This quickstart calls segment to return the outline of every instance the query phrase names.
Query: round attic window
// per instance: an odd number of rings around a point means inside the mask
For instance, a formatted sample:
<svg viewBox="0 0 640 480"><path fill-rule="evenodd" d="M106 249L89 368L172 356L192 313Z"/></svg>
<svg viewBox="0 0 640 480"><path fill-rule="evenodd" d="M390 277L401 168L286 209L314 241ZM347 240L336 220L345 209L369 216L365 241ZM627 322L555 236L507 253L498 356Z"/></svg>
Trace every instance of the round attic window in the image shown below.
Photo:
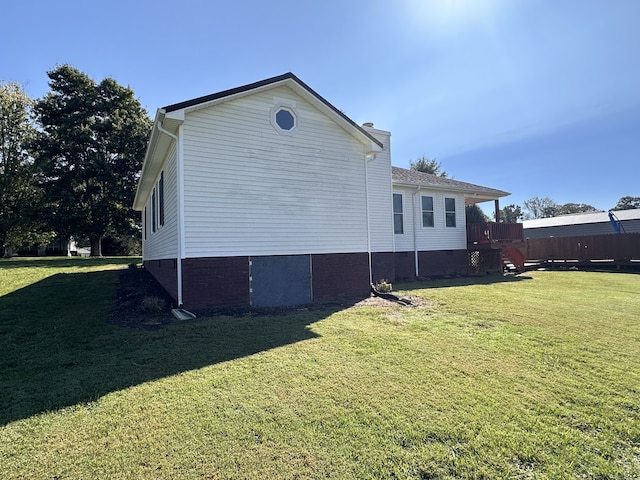
<svg viewBox="0 0 640 480"><path fill-rule="evenodd" d="M284 108L280 108L275 115L275 121L279 128L286 131L292 131L295 126L295 117L293 113L289 110Z"/></svg>

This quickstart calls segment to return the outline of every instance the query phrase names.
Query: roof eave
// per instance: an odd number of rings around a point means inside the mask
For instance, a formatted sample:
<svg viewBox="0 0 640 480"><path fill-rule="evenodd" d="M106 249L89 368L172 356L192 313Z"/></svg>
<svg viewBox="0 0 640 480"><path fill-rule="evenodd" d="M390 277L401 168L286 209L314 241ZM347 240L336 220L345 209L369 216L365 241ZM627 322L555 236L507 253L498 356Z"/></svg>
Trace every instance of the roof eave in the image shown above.
<svg viewBox="0 0 640 480"><path fill-rule="evenodd" d="M423 188L431 190L444 191L449 191L461 193L470 198L483 198L484 200L479 201L488 201L497 199L511 195L511 193L498 190L493 191L471 190L452 186L432 185L397 181L393 180L393 186L397 186L411 188Z"/></svg>
<svg viewBox="0 0 640 480"><path fill-rule="evenodd" d="M383 143L367 132L360 126L339 110L291 72L246 85L166 106L162 109L168 114L181 110L189 112L212 106L264 90L270 89L282 85L286 85L300 95L311 100L311 103L325 113L344 129L365 144L372 143L371 152L380 151L384 148Z"/></svg>
<svg viewBox="0 0 640 480"><path fill-rule="evenodd" d="M146 152L132 208L137 211L142 211L153 188L156 179L159 174L168 150L173 140L163 133L161 128L167 116L164 109L158 109L156 114ZM176 124L180 123L180 120L173 118L172 123Z"/></svg>

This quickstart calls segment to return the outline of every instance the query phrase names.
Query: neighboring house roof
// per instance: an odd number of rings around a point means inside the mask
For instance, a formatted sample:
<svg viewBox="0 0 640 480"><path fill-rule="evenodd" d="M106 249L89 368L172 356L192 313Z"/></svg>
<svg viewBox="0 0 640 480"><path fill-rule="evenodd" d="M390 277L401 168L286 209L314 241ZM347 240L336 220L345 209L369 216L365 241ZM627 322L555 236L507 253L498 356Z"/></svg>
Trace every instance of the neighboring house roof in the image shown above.
<svg viewBox="0 0 640 480"><path fill-rule="evenodd" d="M489 200L496 199L510 195L510 193L496 189L473 184L435 175L397 167L392 167L392 179L394 185L416 187L426 187L432 189L452 191L463 193L468 201L467 203L476 203Z"/></svg>
<svg viewBox="0 0 640 480"><path fill-rule="evenodd" d="M304 98L343 128L347 132L368 146L371 152L382 151L385 145L335 107L292 73L288 73L249 84L166 106L157 110L155 119L143 165L133 206L135 210L141 211L152 189L165 157L171 144L171 137L177 134L179 125L183 122L185 113L195 110L212 106L261 91L282 86L287 86Z"/></svg>
<svg viewBox="0 0 640 480"><path fill-rule="evenodd" d="M576 225L598 223L610 223L608 212L589 212L587 213L581 213L565 215L555 217L530 220L523 221L523 229L543 228L559 226ZM635 220L640 220L640 209L632 209L628 210L611 211L620 221Z"/></svg>

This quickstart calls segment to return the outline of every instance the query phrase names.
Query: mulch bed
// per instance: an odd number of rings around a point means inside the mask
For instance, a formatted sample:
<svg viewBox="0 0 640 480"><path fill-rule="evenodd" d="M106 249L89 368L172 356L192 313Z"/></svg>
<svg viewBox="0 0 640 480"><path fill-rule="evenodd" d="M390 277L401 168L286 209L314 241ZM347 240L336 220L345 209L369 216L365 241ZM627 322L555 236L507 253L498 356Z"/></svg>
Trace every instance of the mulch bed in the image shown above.
<svg viewBox="0 0 640 480"><path fill-rule="evenodd" d="M115 306L108 318L109 323L130 328L156 329L164 327L174 321L170 310L175 307L174 301L171 297L150 273L143 267L130 268L119 271L119 280L116 292ZM354 304L311 305L299 307L253 308L248 307L216 309L194 312L200 317L261 315L283 315L298 311L321 310L329 308L346 308ZM355 306L398 307L398 303L380 297L372 296L356 303ZM430 302L424 298L409 296L411 303L408 307L428 306Z"/></svg>
<svg viewBox="0 0 640 480"><path fill-rule="evenodd" d="M172 319L170 310L174 301L165 290L145 268L140 267L134 268L132 267L119 271L119 281L116 292L115 308L110 313L109 322L123 327L144 328L158 328L170 323Z"/></svg>

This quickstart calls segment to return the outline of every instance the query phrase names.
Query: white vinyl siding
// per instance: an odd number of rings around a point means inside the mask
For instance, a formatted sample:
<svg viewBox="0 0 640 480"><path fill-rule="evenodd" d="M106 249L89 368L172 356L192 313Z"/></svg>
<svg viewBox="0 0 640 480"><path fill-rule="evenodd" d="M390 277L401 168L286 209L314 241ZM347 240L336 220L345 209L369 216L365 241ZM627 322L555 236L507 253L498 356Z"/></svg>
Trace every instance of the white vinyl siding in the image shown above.
<svg viewBox="0 0 640 480"><path fill-rule="evenodd" d="M377 153L374 158L367 160L367 175L369 210L369 220L372 252L392 252L394 243L392 201L391 163L390 136L389 132L368 127L362 127L369 133L384 144L384 150Z"/></svg>
<svg viewBox="0 0 640 480"><path fill-rule="evenodd" d="M415 236L418 250L423 251L454 250L466 249L466 231L464 215L464 195L456 193L442 192L434 190L421 189L419 195L414 195L417 189L407 187L393 186L393 193L404 193L404 235L396 235L395 251L414 251L414 231L412 222L416 222ZM433 228L423 228L422 196L429 196L433 198L434 224ZM454 199L455 203L457 222L456 227L445 227L445 197Z"/></svg>
<svg viewBox="0 0 640 480"><path fill-rule="evenodd" d="M287 87L280 87L191 112L187 112L183 129L184 135L185 256L190 257L217 256L363 252L367 250L367 236L364 149L362 144L326 116ZM297 127L293 135L281 135L272 127L270 110L279 102L295 107Z"/></svg>
<svg viewBox="0 0 640 480"><path fill-rule="evenodd" d="M153 198L152 194L147 201L145 217L146 238L143 236L143 256L145 260L173 258L177 258L177 194L176 171L176 149L175 144L169 152L164 168L161 172L162 182L160 182L160 175L156 181L156 205L152 208ZM156 216L155 232L152 229L154 212ZM164 205L161 205L159 197L164 197Z"/></svg>

